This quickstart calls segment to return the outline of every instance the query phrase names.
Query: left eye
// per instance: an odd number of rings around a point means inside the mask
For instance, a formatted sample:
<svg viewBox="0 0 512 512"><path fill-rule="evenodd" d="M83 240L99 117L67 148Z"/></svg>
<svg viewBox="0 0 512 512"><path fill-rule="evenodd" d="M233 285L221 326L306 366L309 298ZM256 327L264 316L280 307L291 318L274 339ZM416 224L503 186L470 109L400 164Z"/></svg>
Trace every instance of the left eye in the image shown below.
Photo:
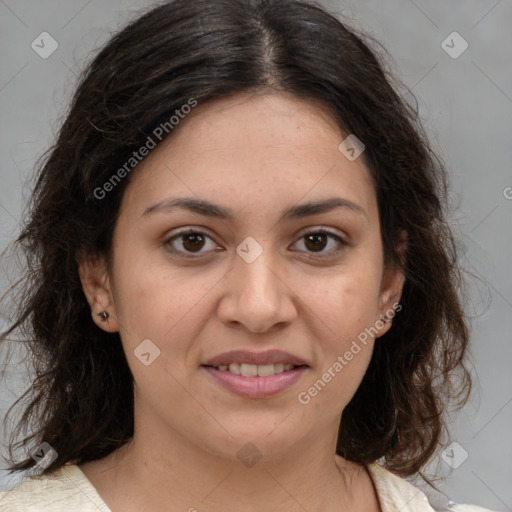
<svg viewBox="0 0 512 512"><path fill-rule="evenodd" d="M213 239L206 233L193 229L189 229L176 234L169 239L164 243L172 252L181 256L192 258L197 257L188 255L195 253L199 254L204 247L207 239L213 242ZM330 255L336 254L348 245L340 236L325 230L309 231L302 235L297 243L304 240L305 245L309 252L316 253L331 253ZM334 240L334 246L339 246L333 250L325 251L329 239ZM180 244L185 251L176 248L175 242L181 239Z"/></svg>
<svg viewBox="0 0 512 512"><path fill-rule="evenodd" d="M349 244L338 235L325 230L319 230L317 231L311 231L304 234L300 237L299 241L304 240L304 245L309 249L313 249L313 254L318 253L324 254L327 253L327 256L319 256L324 257L332 256L339 253L341 251ZM328 239L335 240L334 244L335 248L327 251L322 250L328 245Z"/></svg>

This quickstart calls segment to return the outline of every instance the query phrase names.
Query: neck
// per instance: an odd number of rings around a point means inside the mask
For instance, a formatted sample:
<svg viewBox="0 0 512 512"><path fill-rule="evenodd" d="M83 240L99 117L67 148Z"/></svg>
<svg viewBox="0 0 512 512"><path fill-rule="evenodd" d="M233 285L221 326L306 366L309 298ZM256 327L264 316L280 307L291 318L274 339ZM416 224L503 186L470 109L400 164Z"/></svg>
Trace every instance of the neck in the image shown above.
<svg viewBox="0 0 512 512"><path fill-rule="evenodd" d="M245 443L246 457L228 457L206 451L177 436L164 443L145 442L155 438L140 431L135 434L131 442L98 463L96 472L89 470L95 463L82 467L84 472L113 511L122 510L119 496L125 496L132 506L137 502L139 509L199 512L206 509L212 512L243 510L247 512L261 512L263 496L266 510L284 509L288 511L321 510L356 510L355 506L357 490L353 484L355 476L364 469L334 456L334 446L325 439L315 443L307 442L290 449L288 453L281 453L271 450L259 450ZM257 460L261 452L272 453L272 457L264 456Z"/></svg>

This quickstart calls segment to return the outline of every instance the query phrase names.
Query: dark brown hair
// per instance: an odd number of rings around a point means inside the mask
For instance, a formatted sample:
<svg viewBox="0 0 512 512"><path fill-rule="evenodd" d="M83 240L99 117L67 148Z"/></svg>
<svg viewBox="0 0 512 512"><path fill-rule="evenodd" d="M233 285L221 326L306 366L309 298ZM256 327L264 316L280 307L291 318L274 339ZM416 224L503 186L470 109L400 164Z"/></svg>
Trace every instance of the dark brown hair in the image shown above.
<svg viewBox="0 0 512 512"><path fill-rule="evenodd" d="M29 342L36 378L20 400L29 400L12 438L17 439L22 427L34 426L23 440L9 446L11 473L35 465L26 446L47 442L59 453L57 459L42 472L46 474L72 460L79 464L104 457L128 441L133 434L133 381L118 334L108 334L95 325L79 279L77 260L86 255L106 255L110 260L112 235L124 190L136 168L99 200L95 192L145 143L154 130L193 97L199 104L240 92L255 92L268 88L322 104L345 134L354 133L367 147L362 156L371 173L377 195L386 265L402 267L406 279L401 301L402 309L393 320L392 328L376 344L368 370L357 392L344 410L338 436L337 454L364 465L380 459L386 467L403 477L419 472L438 449L445 429L445 408L452 399L458 406L466 402L472 382L463 363L469 337L457 284L460 277L452 234L445 220L447 173L427 139L416 110L399 93L385 65L377 42L347 26L318 3L290 0L178 0L153 7L115 35L85 69L56 141L41 162L23 230L15 243L27 256L23 281L11 290L18 302L9 329L1 335L4 340L17 331ZM405 255L396 250L403 230L408 234ZM23 448L23 459L14 463L14 446Z"/></svg>

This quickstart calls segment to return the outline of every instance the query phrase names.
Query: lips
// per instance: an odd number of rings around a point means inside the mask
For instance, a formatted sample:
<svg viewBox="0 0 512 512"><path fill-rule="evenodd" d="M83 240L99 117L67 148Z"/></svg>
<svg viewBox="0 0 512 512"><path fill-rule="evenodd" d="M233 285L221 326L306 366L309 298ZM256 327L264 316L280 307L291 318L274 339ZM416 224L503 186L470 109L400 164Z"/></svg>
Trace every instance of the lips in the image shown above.
<svg viewBox="0 0 512 512"><path fill-rule="evenodd" d="M278 374L265 376L245 376L233 374L229 371L221 371L212 366L203 366L200 368L211 378L224 389L243 398L256 399L263 399L272 397L280 394L295 385L308 368L307 366L300 366Z"/></svg>
<svg viewBox="0 0 512 512"><path fill-rule="evenodd" d="M262 366L265 365L275 365L279 364L297 366L308 366L304 360L292 354L279 350L270 350L262 352L253 352L241 350L223 353L206 361L202 366L210 366L214 367L227 366L234 364L243 365L241 364Z"/></svg>
<svg viewBox="0 0 512 512"><path fill-rule="evenodd" d="M296 384L308 367L304 360L292 354L278 350L269 350L264 352L234 351L224 353L210 359L201 366L215 381L230 392L246 398L269 398L279 394Z"/></svg>

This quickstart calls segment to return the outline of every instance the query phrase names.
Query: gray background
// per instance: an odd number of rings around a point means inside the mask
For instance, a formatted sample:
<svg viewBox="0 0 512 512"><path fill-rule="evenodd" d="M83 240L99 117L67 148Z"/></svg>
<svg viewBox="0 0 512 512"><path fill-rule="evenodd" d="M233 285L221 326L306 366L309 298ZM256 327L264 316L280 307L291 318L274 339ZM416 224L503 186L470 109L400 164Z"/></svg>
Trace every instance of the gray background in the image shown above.
<svg viewBox="0 0 512 512"><path fill-rule="evenodd" d="M512 211L512 98L512 2L508 0L421 1L417 0L357 1L330 0L323 2L329 9L349 17L352 25L369 33L383 43L395 60L389 63L398 77L418 98L421 114L432 140L451 172L454 210L450 219L456 228L462 263L476 277L471 280L472 352L474 362L475 390L471 402L453 421L451 440L458 443L448 459L460 462L464 449L469 457L458 467L452 470L441 457L433 461L432 470L447 476L441 487L457 502L477 504L500 511L512 511L512 443L510 439L512 401L511 354L512 282L510 269L512 242L510 223ZM0 160L0 251L15 237L30 186L24 184L32 172L35 159L46 149L55 134L73 90L76 74L92 51L105 42L109 35L141 8L151 5L148 1L112 0L106 3L95 0L0 0L0 109L1 115ZM2 415L30 381L22 366L7 367L10 378L0 388L0 411ZM45 30L58 42L58 48L48 59L42 59L31 47L32 41ZM457 58L451 58L440 45L455 30L468 42L469 48ZM0 488L11 488L21 475L8 478L5 471L0 471ZM0 277L0 292L8 285L4 270ZM461 48L460 41L447 41L454 50ZM8 433L1 431L0 444L5 445Z"/></svg>

